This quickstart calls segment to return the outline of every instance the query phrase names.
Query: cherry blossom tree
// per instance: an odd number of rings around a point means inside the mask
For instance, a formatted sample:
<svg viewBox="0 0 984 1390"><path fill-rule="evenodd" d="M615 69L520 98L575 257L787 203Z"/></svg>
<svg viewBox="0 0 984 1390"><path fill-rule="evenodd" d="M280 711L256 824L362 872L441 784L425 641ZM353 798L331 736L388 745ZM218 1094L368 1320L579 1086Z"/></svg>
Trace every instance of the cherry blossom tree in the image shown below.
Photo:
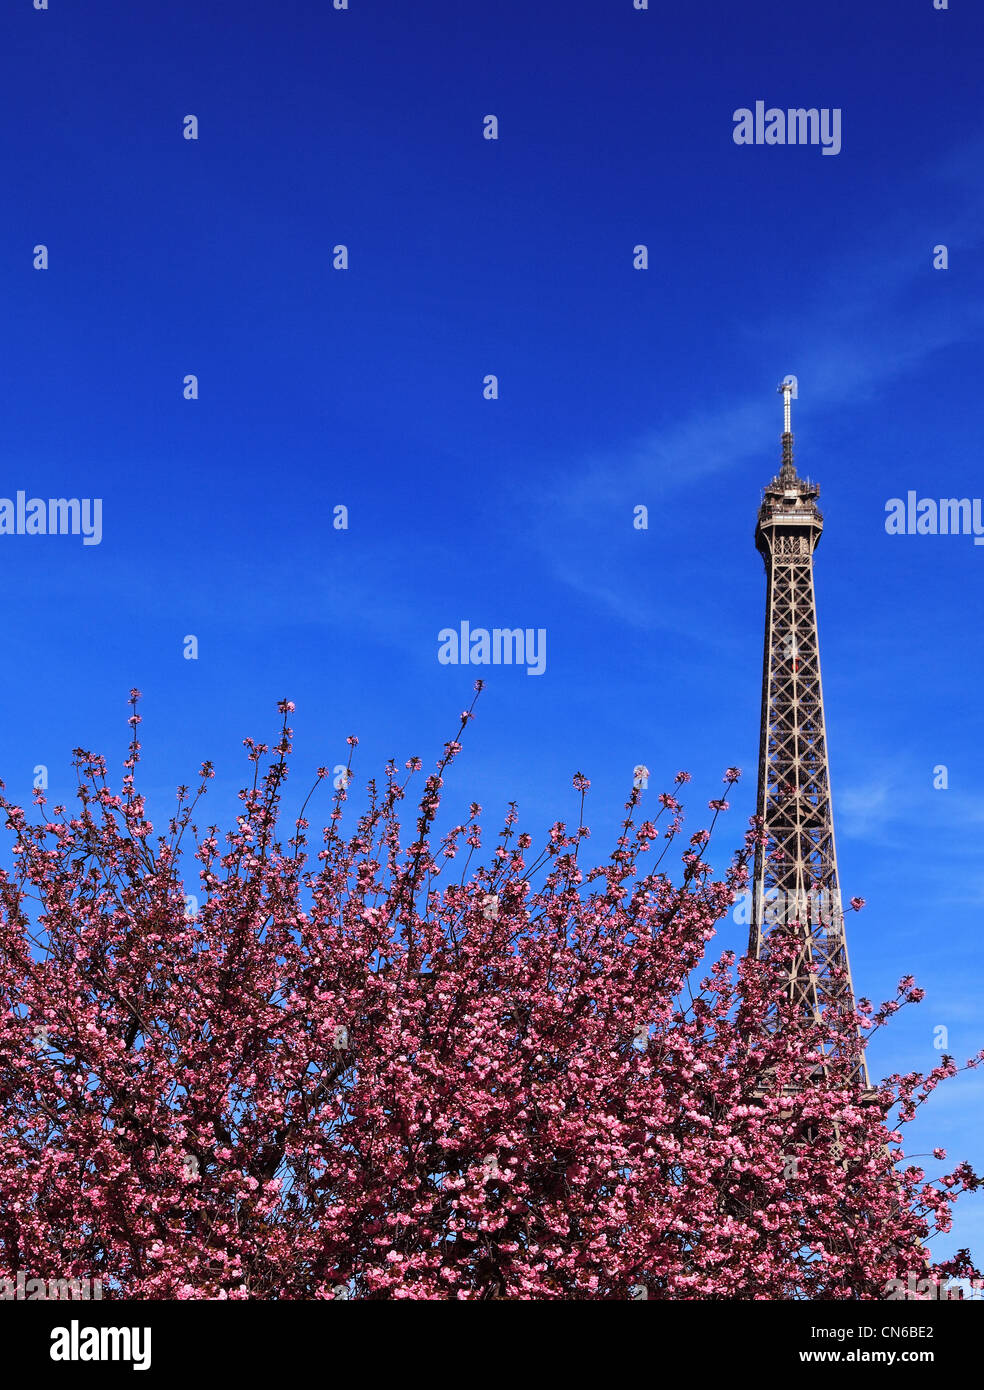
<svg viewBox="0 0 984 1390"><path fill-rule="evenodd" d="M484 851L478 804L461 823L438 830L443 785L475 703L419 792L412 836L399 816L422 761L387 765L350 832L342 830L356 738L317 849L308 846L310 796L292 820L285 809L293 704L281 701L282 727L274 748L245 741L252 773L233 829L197 828L213 769L205 763L196 794L181 786L171 821L156 833L137 785L139 716L133 691L130 750L119 794L110 790L104 759L77 749L78 804L72 813L35 792L35 819L0 795L12 841L12 867L0 874L0 1277L101 1278L106 1297L182 1299L881 1299L888 1284L977 1276L967 1252L934 1265L932 1236L949 1230L953 1201L980 1181L966 1163L934 1174L902 1154L903 1128L956 1064L947 1057L928 1074L893 1075L866 1092L856 1069L858 1043L920 994L909 977L883 1007L807 1024L792 1013L782 985L789 944L776 932L769 960L706 959L716 925L745 886L756 827L719 879L705 856L725 799L711 801L711 827L685 837L679 789L654 797L636 776L613 853L587 866L586 777L574 776L578 824L556 823L538 852L511 804L492 848Z"/></svg>

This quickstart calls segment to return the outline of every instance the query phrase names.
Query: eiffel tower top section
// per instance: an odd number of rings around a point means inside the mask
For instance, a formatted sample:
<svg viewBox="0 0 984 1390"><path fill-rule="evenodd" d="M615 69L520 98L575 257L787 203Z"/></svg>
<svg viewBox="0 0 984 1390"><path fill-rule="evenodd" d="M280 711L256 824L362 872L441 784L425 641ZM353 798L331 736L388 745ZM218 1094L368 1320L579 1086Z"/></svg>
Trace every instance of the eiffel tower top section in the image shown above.
<svg viewBox="0 0 984 1390"><path fill-rule="evenodd" d="M842 1015L854 1012L854 996L847 954L841 893L835 847L813 571L813 554L823 528L817 485L798 476L793 460L790 403L794 382L783 384L784 416L781 471L763 491L755 533L756 545L763 557L767 578L757 810L764 837L756 846L748 955L759 960L769 957L775 931L793 940L796 950L788 966L788 997L803 1020L811 1021L827 1011ZM829 1049L846 1054L866 1084L866 1074L860 1038L851 1029Z"/></svg>
<svg viewBox="0 0 984 1390"><path fill-rule="evenodd" d="M763 490L755 537L757 546L768 564L776 554L775 541L777 534L804 534L808 536L810 552L818 545L823 525L823 518L816 501L821 490L812 480L799 478L793 459L793 435L791 429L791 397L794 387L790 381L779 387L784 396L784 430L782 436L782 459L780 471ZM782 550L800 549L783 546Z"/></svg>

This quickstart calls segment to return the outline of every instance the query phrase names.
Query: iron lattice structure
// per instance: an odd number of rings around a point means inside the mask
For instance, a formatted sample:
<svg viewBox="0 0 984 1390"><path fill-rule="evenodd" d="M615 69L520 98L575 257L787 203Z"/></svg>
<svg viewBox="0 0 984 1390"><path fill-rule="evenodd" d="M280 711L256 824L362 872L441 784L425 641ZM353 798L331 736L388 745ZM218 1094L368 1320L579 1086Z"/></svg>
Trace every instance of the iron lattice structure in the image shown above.
<svg viewBox="0 0 984 1390"><path fill-rule="evenodd" d="M767 587L757 811L766 835L755 856L749 951L756 960L768 956L770 935L777 930L792 934L798 947L789 974L789 997L808 1021L828 1007L837 1012L853 1009L854 1001L835 848L813 575L813 557L824 523L816 501L820 487L798 476L793 461L793 438L790 428L790 386L784 386L785 410L781 471L764 490L755 533L756 546L764 558ZM869 1086L866 1067L856 1031L851 1030L851 1054L857 1056L862 1086Z"/></svg>

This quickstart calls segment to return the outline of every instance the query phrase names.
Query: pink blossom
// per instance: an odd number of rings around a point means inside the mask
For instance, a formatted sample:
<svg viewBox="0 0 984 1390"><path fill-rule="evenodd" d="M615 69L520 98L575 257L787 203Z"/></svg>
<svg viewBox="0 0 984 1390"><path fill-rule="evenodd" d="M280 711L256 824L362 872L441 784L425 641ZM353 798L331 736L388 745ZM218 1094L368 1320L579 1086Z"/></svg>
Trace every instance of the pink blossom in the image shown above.
<svg viewBox="0 0 984 1390"><path fill-rule="evenodd" d="M626 821L596 866L584 858L587 827L555 824L537 852L513 805L484 855L479 805L443 816L443 775L460 746L452 739L404 825L398 814L408 781L391 762L343 835L341 801L322 786L327 826L311 853L286 780L289 748L282 725L267 769L265 746L248 739L245 785L226 836L189 807L206 795L212 765L154 836L135 785L140 744L131 742L121 797L109 793L104 760L77 749L78 804L69 818L33 822L0 792L12 853L0 871L0 995L18 1003L0 1015L0 1277L100 1277L113 1295L136 1299L626 1300L632 1298L881 1300L887 1279L980 1277L967 1254L927 1265L933 1234L949 1229L953 1203L980 1181L967 1163L935 1178L904 1158L903 1129L958 1066L945 1056L932 1071L885 1078L868 1104L856 1071L859 1039L923 996L910 975L886 1004L806 1022L787 998L794 943L776 937L762 962L712 952L716 927L748 880L755 828L718 879L703 859L711 831L699 829L681 846L682 805L670 794L658 798L671 821ZM460 870L439 873L461 845ZM185 915L185 893L197 895L198 914Z"/></svg>

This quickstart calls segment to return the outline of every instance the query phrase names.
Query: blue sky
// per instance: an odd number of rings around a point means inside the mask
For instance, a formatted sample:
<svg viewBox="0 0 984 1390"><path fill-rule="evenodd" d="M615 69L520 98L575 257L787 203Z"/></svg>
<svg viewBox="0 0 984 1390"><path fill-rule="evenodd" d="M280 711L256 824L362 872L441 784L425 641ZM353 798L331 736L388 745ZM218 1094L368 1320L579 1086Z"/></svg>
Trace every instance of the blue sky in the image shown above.
<svg viewBox="0 0 984 1390"><path fill-rule="evenodd" d="M513 797L534 835L576 808L571 773L586 772L598 855L606 854L636 762L650 766L654 790L688 767L695 824L729 763L747 771L718 845L722 864L753 810L765 576L752 537L760 488L778 468L782 375L797 374L796 463L820 483L826 526L815 570L840 866L845 892L869 900L848 936L858 992L880 999L910 970L929 994L872 1049L874 1071L932 1067L937 1025L959 1059L983 1046L984 811L980 703L984 550L966 537L886 535L889 497L981 496L980 391L984 123L977 100L984 21L967 4L721 3L633 10L630 0L506 0L496 6L356 0L339 13L325 0L179 5L16 0L0 16L5 211L0 237L5 336L2 494L103 498L103 538L0 536L6 590L0 776L27 800L35 765L46 764L54 797L67 796L76 744L123 758L127 690L144 690L145 781L161 811L205 757L217 763L216 813L230 813L243 767L240 739L274 732L276 699L295 699L297 795L316 764L345 761L344 735L359 733L358 773L375 773L388 755L435 757L480 674L489 682L448 794L482 802L491 825ZM546 673L440 665L437 633L460 624L547 629ZM735 146L733 111L765 104L842 109L842 148ZM920 1133L983 1166L982 1081L970 1075L938 1092ZM939 1251L984 1240L984 1200L975 1199ZM633 270L632 248L648 245L649 270ZM332 269L334 245L349 247L349 269ZM747 933L732 922L721 939L740 948ZM32 268L35 245L49 247L49 270ZM499 117L499 140L481 138L488 113ZM186 374L199 377L199 400L182 398ZM482 399L486 374L498 376L499 400ZM181 136L187 113L201 123L197 142ZM337 504L349 507L349 530L332 529ZM186 634L199 638L198 661L182 658ZM649 507L649 530L632 527L636 505ZM949 247L949 269L932 268L937 244ZM948 789L932 789L936 765L948 766Z"/></svg>

